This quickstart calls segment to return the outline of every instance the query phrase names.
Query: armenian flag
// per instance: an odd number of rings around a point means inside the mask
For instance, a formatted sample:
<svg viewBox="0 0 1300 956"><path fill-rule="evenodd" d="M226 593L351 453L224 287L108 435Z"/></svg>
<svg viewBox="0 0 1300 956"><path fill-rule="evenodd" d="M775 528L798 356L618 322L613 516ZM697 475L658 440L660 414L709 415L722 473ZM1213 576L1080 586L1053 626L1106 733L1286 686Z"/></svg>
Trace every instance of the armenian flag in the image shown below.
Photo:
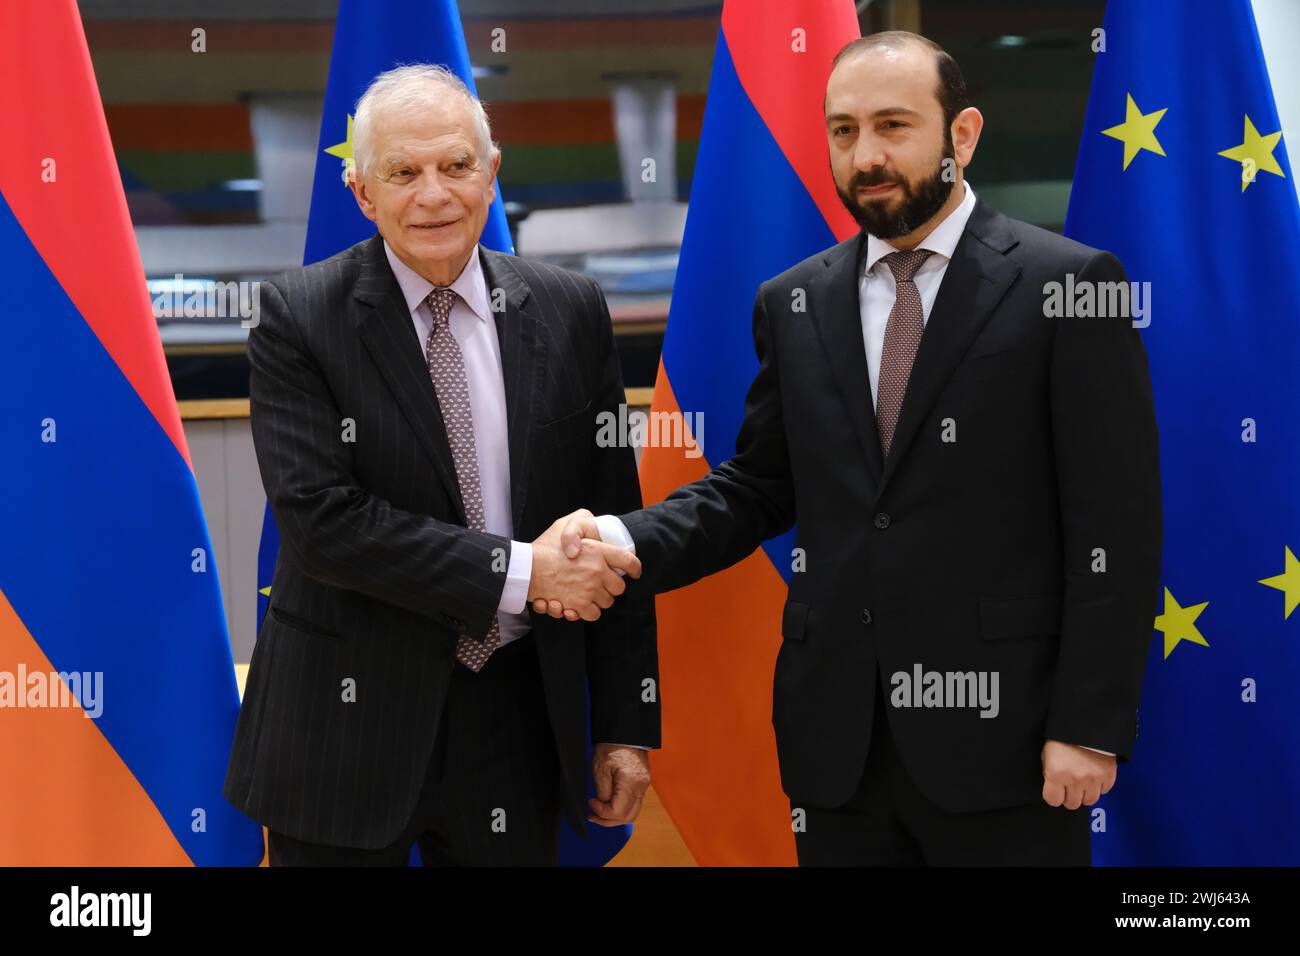
<svg viewBox="0 0 1300 956"><path fill-rule="evenodd" d="M843 45L860 35L852 0L725 0L713 65L683 240L651 412L704 414L703 456L693 448L646 447L639 472L647 506L734 456L746 392L758 369L752 334L753 305L759 284L800 261L855 234L859 228L838 199L829 167L823 106L832 60ZM794 865L795 853L789 803L780 785L771 717L773 676L780 643L781 612L792 571L793 529L730 569L689 587L657 597L665 748L651 754L654 787L696 861L702 865Z"/></svg>
<svg viewBox="0 0 1300 956"><path fill-rule="evenodd" d="M212 548L75 0L0 5L0 49L9 100L0 159L0 313L5 319L0 361L0 445L5 453L0 500L0 693L0 865L253 865L262 858L262 831L228 804L220 794L239 706L234 671Z"/></svg>

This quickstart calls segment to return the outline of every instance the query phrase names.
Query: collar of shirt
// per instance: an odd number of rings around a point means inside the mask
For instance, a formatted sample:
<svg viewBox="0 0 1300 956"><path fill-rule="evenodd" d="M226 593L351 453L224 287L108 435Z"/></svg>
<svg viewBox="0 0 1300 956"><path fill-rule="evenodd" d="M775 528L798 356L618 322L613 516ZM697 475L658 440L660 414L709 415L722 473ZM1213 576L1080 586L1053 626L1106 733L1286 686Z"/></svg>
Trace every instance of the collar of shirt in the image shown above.
<svg viewBox="0 0 1300 956"><path fill-rule="evenodd" d="M950 259L963 233L976 201L975 192L964 180L965 195L962 203L954 210L916 247L936 253L927 260L926 267L941 256L944 264ZM884 240L868 233L862 276L869 273L883 256L899 250Z"/></svg>
<svg viewBox="0 0 1300 956"><path fill-rule="evenodd" d="M461 298L475 316L486 322L490 314L488 291L480 260L478 244L476 244L464 268L450 286ZM436 286L417 273L400 260L385 241L384 248L386 256L400 287L409 310L413 315Z"/></svg>

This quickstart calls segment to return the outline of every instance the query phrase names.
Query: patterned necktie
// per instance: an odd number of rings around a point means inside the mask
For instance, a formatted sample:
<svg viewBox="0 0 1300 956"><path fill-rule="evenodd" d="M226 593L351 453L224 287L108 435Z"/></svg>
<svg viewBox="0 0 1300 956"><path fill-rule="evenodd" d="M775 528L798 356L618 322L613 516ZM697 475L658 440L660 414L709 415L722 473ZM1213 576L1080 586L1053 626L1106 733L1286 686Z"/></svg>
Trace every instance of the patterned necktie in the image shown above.
<svg viewBox="0 0 1300 956"><path fill-rule="evenodd" d="M890 253L882 259L894 275L896 286L896 298L889 314L885 331L877 388L876 415L882 450L888 456L912 368L924 332L924 315L922 303L913 276L931 254L931 250L919 249L911 251Z"/></svg>
<svg viewBox="0 0 1300 956"><path fill-rule="evenodd" d="M467 376L462 353L449 327L450 312L458 294L450 288L435 288L426 299L434 320L425 346L426 360L439 404L453 458L468 528L480 532L486 531L483 502ZM457 642L456 658L477 673L500 642L499 622L495 614L486 637L480 642L462 633Z"/></svg>

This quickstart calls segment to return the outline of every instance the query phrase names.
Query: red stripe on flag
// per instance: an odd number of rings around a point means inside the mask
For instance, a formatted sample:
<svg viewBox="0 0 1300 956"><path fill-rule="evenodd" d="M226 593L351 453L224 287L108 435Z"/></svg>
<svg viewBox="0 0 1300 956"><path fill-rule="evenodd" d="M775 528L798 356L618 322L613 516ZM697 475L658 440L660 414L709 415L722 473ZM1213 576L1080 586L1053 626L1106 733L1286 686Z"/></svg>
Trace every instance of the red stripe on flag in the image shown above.
<svg viewBox="0 0 1300 956"><path fill-rule="evenodd" d="M818 0L799 2L788 0L726 0L722 13L722 28L739 80L781 150L839 241L858 233L858 226L837 197L829 166L823 103L833 58L845 43L861 36L852 0Z"/></svg>
<svg viewBox="0 0 1300 956"><path fill-rule="evenodd" d="M14 100L6 112L3 146L0 150L0 192L56 279L188 464L189 455L155 321L89 54L74 0L49 0L39 3L9 3L0 8L0 62L4 62ZM10 321L42 321L39 314L6 317Z"/></svg>

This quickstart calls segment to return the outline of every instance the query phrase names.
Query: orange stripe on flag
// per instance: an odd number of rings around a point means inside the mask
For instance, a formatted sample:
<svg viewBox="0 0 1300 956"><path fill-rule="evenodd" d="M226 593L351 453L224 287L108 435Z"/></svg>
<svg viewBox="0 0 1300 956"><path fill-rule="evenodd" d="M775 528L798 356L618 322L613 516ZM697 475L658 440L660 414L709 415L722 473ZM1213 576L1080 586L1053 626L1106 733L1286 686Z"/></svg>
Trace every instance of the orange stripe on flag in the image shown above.
<svg viewBox="0 0 1300 956"><path fill-rule="evenodd" d="M772 721L773 681L786 585L761 548L741 563L692 585L657 597L664 748L651 754L654 787L694 857L702 865L791 866L796 860L789 801L780 785ZM687 458L681 448L648 447L644 452L639 476L646 505L660 501L677 488L706 475L709 466L703 457ZM675 411L679 408L661 361L652 406L655 411Z"/></svg>
<svg viewBox="0 0 1300 956"><path fill-rule="evenodd" d="M96 725L80 707L0 707L0 764L6 784L0 790L0 866L191 865L188 857L147 794ZM0 670L16 676L23 667L28 675L56 672L5 596L0 591ZM110 674L103 685L104 707L114 706Z"/></svg>

